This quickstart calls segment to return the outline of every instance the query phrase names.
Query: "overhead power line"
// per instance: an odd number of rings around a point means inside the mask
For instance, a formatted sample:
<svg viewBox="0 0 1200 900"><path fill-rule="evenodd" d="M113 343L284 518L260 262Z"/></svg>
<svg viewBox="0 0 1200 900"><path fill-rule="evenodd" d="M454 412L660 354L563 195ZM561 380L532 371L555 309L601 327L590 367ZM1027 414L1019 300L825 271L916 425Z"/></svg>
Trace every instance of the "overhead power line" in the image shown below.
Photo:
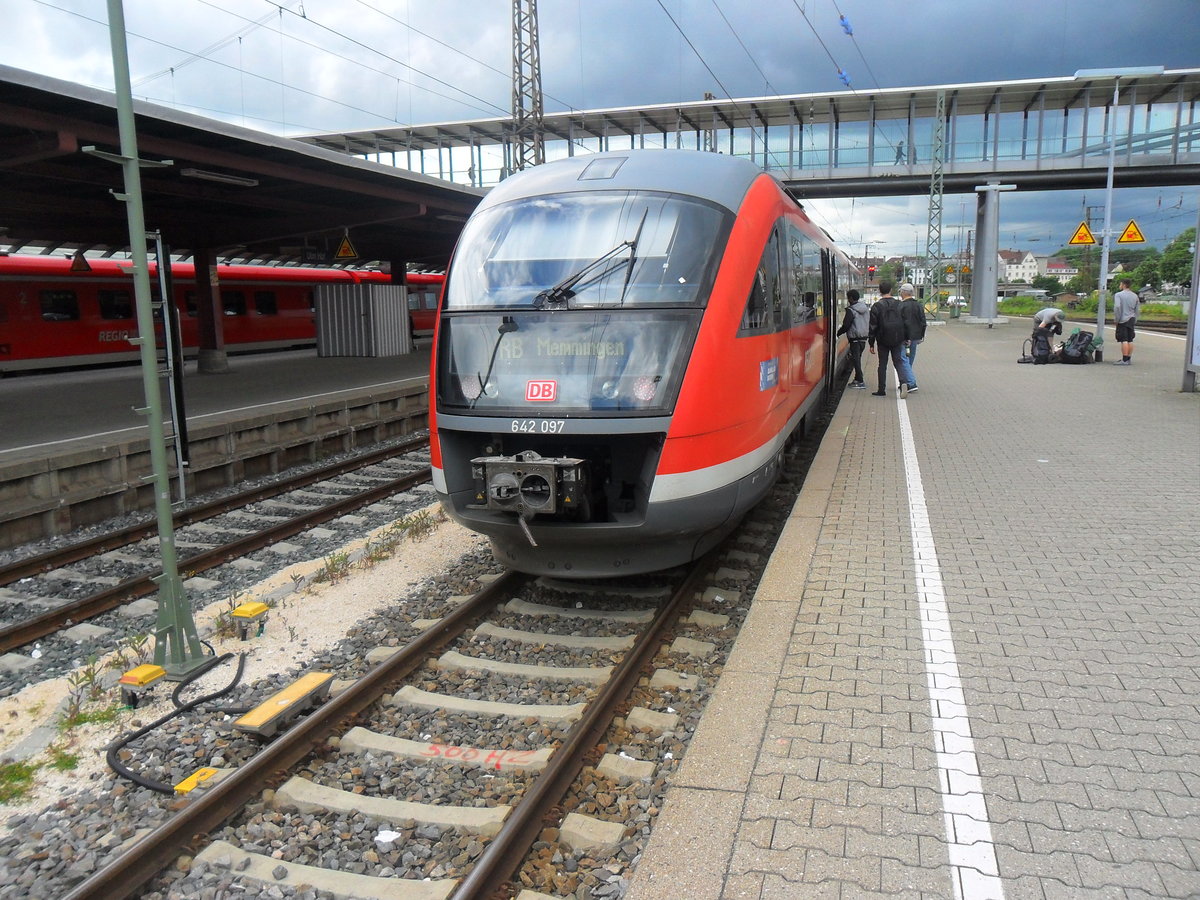
<svg viewBox="0 0 1200 900"><path fill-rule="evenodd" d="M734 108L745 116L750 131L762 141L764 149L764 156L769 155L774 156L778 161L778 156L771 151L764 135L760 133L753 123L752 114L740 107L734 99L728 89L716 74L666 7L661 0L657 0L659 6L697 58L720 88L725 97L734 103Z"/></svg>
<svg viewBox="0 0 1200 900"><path fill-rule="evenodd" d="M129 35L145 42L159 46L180 54L185 60L180 65L166 68L148 77L139 79L138 84L143 85L152 80L174 72L183 65L203 58L205 62L250 76L281 88L286 88L340 107L390 121L399 123L396 116L365 109L338 99L300 88L269 76L243 70L212 57L200 57L197 53L137 32L129 31ZM450 96L425 85L421 85L397 75L371 66L359 60L339 53L295 35L287 35L288 39L335 57L400 83L408 84L434 96L475 109L485 115L506 114L504 108L452 85L446 86L491 107L487 110L456 96ZM94 24L107 30L107 22L73 10L58 6L45 0L31 0L40 5ZM195 1L254 26L256 21L204 0ZM420 70L380 53L388 59L419 75L427 74ZM265 0L280 10L281 5L270 0ZM224 40L225 44L237 38L236 34ZM234 110L212 110L233 114ZM308 128L315 131L326 130L321 128ZM336 34L333 29L326 29Z"/></svg>

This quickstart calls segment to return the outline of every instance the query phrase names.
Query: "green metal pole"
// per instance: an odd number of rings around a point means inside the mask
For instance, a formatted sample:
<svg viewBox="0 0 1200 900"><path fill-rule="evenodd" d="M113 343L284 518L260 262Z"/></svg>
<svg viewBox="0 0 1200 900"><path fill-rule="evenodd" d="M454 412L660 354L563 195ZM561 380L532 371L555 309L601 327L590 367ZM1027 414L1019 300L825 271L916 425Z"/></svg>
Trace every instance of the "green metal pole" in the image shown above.
<svg viewBox="0 0 1200 900"><path fill-rule="evenodd" d="M165 668L170 679L180 680L204 662L205 657L177 567L161 397L157 368L152 302L149 279L147 246L122 0L107 0L114 70L121 151L119 159L123 169L125 193L115 195L126 204L133 268L138 334L131 342L139 345L146 407L139 411L147 417L155 506L157 516L162 573L156 580L159 586L158 615L155 631L155 663Z"/></svg>

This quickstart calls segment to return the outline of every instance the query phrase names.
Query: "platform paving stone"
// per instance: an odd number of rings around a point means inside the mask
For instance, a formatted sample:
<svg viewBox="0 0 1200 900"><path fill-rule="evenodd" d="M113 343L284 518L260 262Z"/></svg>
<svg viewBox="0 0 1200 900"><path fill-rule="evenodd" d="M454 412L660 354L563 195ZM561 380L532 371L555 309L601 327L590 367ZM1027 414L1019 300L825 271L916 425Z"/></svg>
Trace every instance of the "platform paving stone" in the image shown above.
<svg viewBox="0 0 1200 900"><path fill-rule="evenodd" d="M1200 504L1200 395L1180 393L1181 342L1139 332L1133 367L1015 365L1028 320L990 329L953 322L928 334L917 360L922 390L904 401L848 391L825 438L688 754L673 779L655 833L636 871L626 900L854 896L987 897L994 893L983 874L994 866L1007 897L1200 897L1200 570L1195 513ZM902 439L902 415L909 419L939 577L920 586L942 591L974 755L963 730L934 731L918 571ZM985 802L994 852L987 854L980 821L955 814L947 834L946 808ZM695 816L718 801L740 811L734 824ZM698 854L712 863L694 874L686 869Z"/></svg>

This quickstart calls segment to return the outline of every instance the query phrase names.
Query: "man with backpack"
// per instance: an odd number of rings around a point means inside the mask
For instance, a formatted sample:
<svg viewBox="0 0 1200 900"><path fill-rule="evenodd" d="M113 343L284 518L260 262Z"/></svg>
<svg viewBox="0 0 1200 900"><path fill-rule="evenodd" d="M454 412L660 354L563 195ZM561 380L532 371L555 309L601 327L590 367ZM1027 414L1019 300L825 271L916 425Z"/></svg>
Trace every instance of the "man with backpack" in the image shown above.
<svg viewBox="0 0 1200 900"><path fill-rule="evenodd" d="M914 298L914 286L910 283L905 283L900 286L900 307L906 338L902 352L908 368L908 394L917 391L914 367L918 346L924 339L927 328L927 321L924 308L920 302Z"/></svg>
<svg viewBox="0 0 1200 900"><path fill-rule="evenodd" d="M849 387L856 389L866 389L864 376L861 366L861 358L869 332L869 318L870 308L861 300L859 290L852 289L847 292L848 305L842 325L836 333L838 335L846 334L849 342L848 354L854 370L854 377Z"/></svg>
<svg viewBox="0 0 1200 900"><path fill-rule="evenodd" d="M905 400L908 390L908 384L911 379L906 360L902 351L906 337L899 301L891 295L892 285L890 281L884 280L879 282L880 298L870 307L868 343L870 353L875 355L877 343L879 347L877 378L877 390L872 396L886 396L887 363L889 355L897 374L900 398Z"/></svg>

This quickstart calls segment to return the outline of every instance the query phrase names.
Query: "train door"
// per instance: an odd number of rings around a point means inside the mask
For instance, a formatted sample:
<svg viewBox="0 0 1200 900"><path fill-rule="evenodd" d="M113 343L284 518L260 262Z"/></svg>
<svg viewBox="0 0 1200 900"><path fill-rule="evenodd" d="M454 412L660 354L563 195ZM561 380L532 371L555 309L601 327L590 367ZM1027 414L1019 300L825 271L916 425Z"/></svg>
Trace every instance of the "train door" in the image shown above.
<svg viewBox="0 0 1200 900"><path fill-rule="evenodd" d="M788 223L786 268L789 274L788 282L791 289L790 353L791 357L791 384L808 388L815 386L821 377L822 355L814 352L817 341L816 330L811 325L821 319L821 288L817 245L793 223Z"/></svg>
<svg viewBox="0 0 1200 900"><path fill-rule="evenodd" d="M836 268L828 250L821 249L821 274L823 290L824 334L825 359L824 364L824 387L827 397L832 397L836 373L837 349L836 331L838 327L837 318L838 309L837 305L838 289Z"/></svg>

